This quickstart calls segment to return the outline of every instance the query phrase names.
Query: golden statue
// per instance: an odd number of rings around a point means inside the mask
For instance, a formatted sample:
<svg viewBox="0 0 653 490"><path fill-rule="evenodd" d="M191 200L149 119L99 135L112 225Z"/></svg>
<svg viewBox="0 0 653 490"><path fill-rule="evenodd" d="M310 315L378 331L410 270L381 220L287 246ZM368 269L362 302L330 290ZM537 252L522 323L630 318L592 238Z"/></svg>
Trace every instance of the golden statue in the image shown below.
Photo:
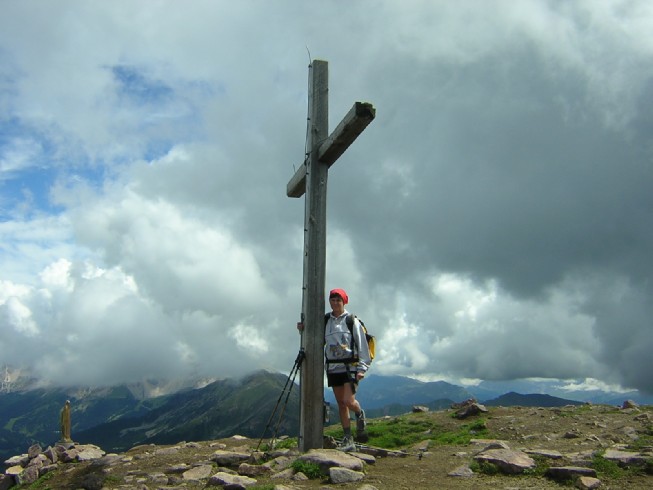
<svg viewBox="0 0 653 490"><path fill-rule="evenodd" d="M61 411L60 416L61 438L61 442L72 442L71 435L71 424L70 401L66 400L65 404Z"/></svg>

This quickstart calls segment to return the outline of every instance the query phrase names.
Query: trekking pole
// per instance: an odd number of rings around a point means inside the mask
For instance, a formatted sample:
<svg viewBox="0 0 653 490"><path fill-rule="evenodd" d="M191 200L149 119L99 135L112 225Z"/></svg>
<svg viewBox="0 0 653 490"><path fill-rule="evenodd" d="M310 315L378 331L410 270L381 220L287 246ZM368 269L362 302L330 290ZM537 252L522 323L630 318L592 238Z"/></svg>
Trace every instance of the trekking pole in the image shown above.
<svg viewBox="0 0 653 490"><path fill-rule="evenodd" d="M286 405L287 405L289 398L296 376L299 371L302 362L305 357L305 353L304 348L301 348L296 358L293 366L274 408L272 413L269 418L255 451L258 451L266 432L270 426L285 392L289 384L290 383L284 404L280 413L272 438L274 440L276 437L277 432L282 420Z"/></svg>

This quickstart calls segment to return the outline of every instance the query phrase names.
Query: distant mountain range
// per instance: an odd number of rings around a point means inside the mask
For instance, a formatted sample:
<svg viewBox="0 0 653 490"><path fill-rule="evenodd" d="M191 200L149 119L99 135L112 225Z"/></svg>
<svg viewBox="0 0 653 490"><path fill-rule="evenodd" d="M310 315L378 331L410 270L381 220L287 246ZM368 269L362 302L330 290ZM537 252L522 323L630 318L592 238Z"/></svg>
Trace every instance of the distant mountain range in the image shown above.
<svg viewBox="0 0 653 490"><path fill-rule="evenodd" d="M560 407L568 405L583 405L584 402L569 400L556 397L546 394L527 394L527 395L511 392L484 402L485 406L513 406L536 407Z"/></svg>
<svg viewBox="0 0 653 490"><path fill-rule="evenodd" d="M135 396L134 391L125 386L88 390L41 388L0 394L0 460L25 452L31 444L39 443L44 447L55 444L60 435L59 420L60 411L67 398L71 400L72 435L75 442L96 444L108 451L123 451L135 445L152 443L159 444L216 439L238 434L254 438L262 437L288 378L280 373L260 371L238 380L231 379L219 380L197 389L185 389L177 393L146 399ZM280 434L296 435L299 424L299 389L292 389L287 400L283 397L284 411L281 421L276 417L270 423L265 437L270 437L276 428Z"/></svg>
<svg viewBox="0 0 653 490"><path fill-rule="evenodd" d="M644 394L635 390L618 392L595 389L572 389L559 380L520 379L522 380L498 381L484 381L474 386L465 387L476 399L485 401L493 399L510 392L530 394L546 394L563 399L609 405L620 405L626 400L632 400L642 405L653 405L653 396ZM575 385L579 387L582 383L579 380Z"/></svg>
<svg viewBox="0 0 653 490"><path fill-rule="evenodd" d="M12 385L13 392L0 391L0 461L24 452L32 444L37 442L46 447L59 440L59 413L65 401L70 398L72 409L72 434L75 442L96 444L108 451L119 452L140 444L172 444L182 441L211 440L238 434L254 438L270 437L276 429L278 435L297 435L299 424L299 388L294 386L286 400L289 388L288 379L284 374L259 371L239 379L199 380L180 382L149 381L145 383L101 388L39 388L39 383L18 381ZM522 385L530 394L520 394L511 390L499 394L487 386L465 388L441 381L425 382L399 376L370 375L361 384L357 396L370 418L409 412L414 405L424 405L433 410L448 408L452 403L474 398L489 406L512 405L548 407L582 403L586 401L619 405L626 399L633 399L641 404L653 404L640 397L612 394L606 402L568 397L560 397L540 392L538 385ZM325 389L325 400L331 404L331 423L338 423L338 411L331 389ZM276 406L276 417L271 418Z"/></svg>

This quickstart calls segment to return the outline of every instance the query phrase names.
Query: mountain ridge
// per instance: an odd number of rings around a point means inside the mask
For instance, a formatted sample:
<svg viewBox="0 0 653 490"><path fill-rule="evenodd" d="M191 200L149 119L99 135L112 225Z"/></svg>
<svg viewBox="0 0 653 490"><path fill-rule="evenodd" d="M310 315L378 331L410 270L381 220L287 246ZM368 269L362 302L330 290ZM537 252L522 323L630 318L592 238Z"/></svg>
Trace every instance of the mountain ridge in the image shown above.
<svg viewBox="0 0 653 490"><path fill-rule="evenodd" d="M59 413L66 399L72 400L72 433L76 441L97 444L110 450L121 450L138 444L175 443L181 440L207 440L239 434L250 437L261 437L269 422L276 427L277 420L269 420L276 404L285 402L278 397L286 387L287 377L280 373L257 371L239 379L221 378L198 388L190 388L188 383L178 383L183 389L173 393L151 398L141 396L148 390L135 391L133 386L124 385L96 388L36 388L0 394L0 457L9 457L34 443L51 445L59 438ZM469 390L443 381L425 382L400 376L384 376L372 374L362 382L358 397L370 418L411 412L413 405L423 405L433 410L440 410L474 396ZM522 395L516 393L509 398L498 397L480 402L492 405L557 406L578 404L583 402L557 397L545 397L537 393ZM298 429L299 387L292 385L283 421L279 426L279 435L295 435ZM337 406L330 389L325 389L325 401L331 403L331 423L337 422Z"/></svg>

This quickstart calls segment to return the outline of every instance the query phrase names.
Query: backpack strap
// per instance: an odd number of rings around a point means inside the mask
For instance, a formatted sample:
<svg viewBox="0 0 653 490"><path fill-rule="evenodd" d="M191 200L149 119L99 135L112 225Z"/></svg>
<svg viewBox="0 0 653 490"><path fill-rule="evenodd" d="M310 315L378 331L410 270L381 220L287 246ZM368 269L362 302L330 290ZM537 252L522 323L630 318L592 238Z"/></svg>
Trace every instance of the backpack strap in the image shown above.
<svg viewBox="0 0 653 490"><path fill-rule="evenodd" d="M350 347L352 351L352 353L354 352L355 344L354 336L353 332L354 324L354 320L355 316L351 313L347 315L346 320L346 324L349 330L351 338L351 345Z"/></svg>

